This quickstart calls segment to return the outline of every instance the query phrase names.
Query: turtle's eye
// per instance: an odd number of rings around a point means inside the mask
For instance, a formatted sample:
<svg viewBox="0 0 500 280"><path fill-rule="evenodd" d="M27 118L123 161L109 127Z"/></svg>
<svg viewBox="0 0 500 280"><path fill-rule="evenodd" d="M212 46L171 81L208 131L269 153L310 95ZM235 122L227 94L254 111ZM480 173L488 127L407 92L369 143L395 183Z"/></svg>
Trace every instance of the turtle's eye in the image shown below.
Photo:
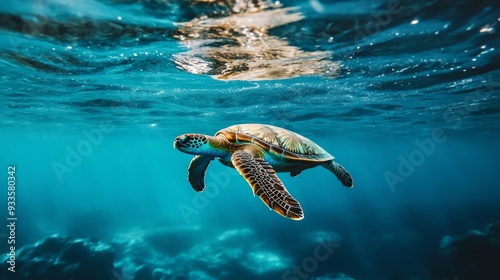
<svg viewBox="0 0 500 280"><path fill-rule="evenodd" d="M187 144L191 139L191 137L185 135L183 136L179 139L180 143L185 144Z"/></svg>

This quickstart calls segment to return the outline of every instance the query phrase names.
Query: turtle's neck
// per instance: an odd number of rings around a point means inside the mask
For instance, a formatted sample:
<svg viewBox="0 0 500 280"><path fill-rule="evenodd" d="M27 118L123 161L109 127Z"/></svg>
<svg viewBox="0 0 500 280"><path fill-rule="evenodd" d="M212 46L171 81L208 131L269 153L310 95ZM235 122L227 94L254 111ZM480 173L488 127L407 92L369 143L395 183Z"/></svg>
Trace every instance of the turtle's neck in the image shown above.
<svg viewBox="0 0 500 280"><path fill-rule="evenodd" d="M217 157L222 157L220 158L226 157L231 154L236 150L238 149L240 145L229 142L226 137L222 134L217 135L217 136L208 138L211 147L212 152L212 156Z"/></svg>

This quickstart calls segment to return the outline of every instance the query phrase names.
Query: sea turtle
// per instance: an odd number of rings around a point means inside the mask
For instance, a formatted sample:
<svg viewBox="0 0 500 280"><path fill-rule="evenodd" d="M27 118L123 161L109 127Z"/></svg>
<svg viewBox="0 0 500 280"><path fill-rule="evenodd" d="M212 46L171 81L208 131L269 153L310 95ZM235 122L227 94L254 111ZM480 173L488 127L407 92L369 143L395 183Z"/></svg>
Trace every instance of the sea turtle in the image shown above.
<svg viewBox="0 0 500 280"><path fill-rule="evenodd" d="M183 134L174 139L174 148L182 152L195 155L191 161L188 170L188 179L195 191L201 192L204 188L204 178L206 169L212 160L216 158L223 164L236 169L245 179L253 190L254 195L258 195L266 205L282 216L295 220L303 219L303 212L299 202L292 197L276 174L276 172L289 172L292 177L299 175L304 170L321 165L334 173L344 186L353 187L353 179L344 167L333 161L334 157L318 145L307 138L291 131L275 126L259 124L240 124L228 127L217 132L214 137L201 134Z"/></svg>

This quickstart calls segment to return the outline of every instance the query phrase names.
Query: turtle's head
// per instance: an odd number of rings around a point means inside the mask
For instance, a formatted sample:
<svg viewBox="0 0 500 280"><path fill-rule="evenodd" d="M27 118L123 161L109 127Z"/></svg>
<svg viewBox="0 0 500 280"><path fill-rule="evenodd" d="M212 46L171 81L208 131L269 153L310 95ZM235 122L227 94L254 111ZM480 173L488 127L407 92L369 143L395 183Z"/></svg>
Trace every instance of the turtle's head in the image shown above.
<svg viewBox="0 0 500 280"><path fill-rule="evenodd" d="M188 154L197 155L201 155L217 157L222 157L227 155L227 151L221 147L220 143L221 141L211 136L200 134L184 134L179 136L174 139L174 148L180 151Z"/></svg>
<svg viewBox="0 0 500 280"><path fill-rule="evenodd" d="M188 154L197 155L202 155L214 157L225 157L231 154L229 150L233 145L224 139L226 138L207 136L209 135L197 134L184 134L175 138L173 146L180 151Z"/></svg>
<svg viewBox="0 0 500 280"><path fill-rule="evenodd" d="M209 149L208 138L209 136L204 135L200 134L184 134L179 136L174 139L174 148L179 150L185 153L197 155L199 154L203 154L203 151Z"/></svg>

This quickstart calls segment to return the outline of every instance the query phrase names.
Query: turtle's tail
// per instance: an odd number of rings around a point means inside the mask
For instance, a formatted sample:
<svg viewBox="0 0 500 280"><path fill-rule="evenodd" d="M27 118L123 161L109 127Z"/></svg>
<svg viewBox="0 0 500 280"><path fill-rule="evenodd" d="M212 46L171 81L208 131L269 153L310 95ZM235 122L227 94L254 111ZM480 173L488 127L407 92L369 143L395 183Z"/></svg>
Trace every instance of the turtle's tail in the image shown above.
<svg viewBox="0 0 500 280"><path fill-rule="evenodd" d="M334 173L338 179L344 186L349 187L353 187L353 178L345 168L332 160L323 163L322 166Z"/></svg>

